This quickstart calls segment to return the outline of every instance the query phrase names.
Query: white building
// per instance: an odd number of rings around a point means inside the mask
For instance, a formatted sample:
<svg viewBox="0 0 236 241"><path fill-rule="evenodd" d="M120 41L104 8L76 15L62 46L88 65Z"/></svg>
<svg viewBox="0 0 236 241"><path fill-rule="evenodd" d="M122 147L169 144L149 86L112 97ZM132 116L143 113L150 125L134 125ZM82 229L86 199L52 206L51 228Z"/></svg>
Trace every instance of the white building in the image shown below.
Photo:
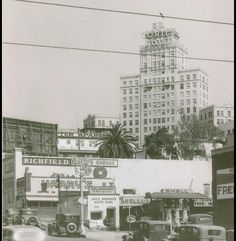
<svg viewBox="0 0 236 241"><path fill-rule="evenodd" d="M96 157L99 146L97 144L98 141L108 133L106 132L110 129L103 127L105 128L95 128L73 129L60 129L58 132L58 150L59 156L64 157Z"/></svg>
<svg viewBox="0 0 236 241"><path fill-rule="evenodd" d="M209 105L211 106L207 106L207 107L200 110L199 115L200 120L204 122L213 124L215 126L219 126L229 121L234 120L234 109L233 105L224 105L220 106L214 105Z"/></svg>
<svg viewBox="0 0 236 241"><path fill-rule="evenodd" d="M208 105L208 75L199 68L186 68L187 49L181 45L179 35L174 29L164 28L160 23L159 26L154 25L152 30L144 33L145 44L140 46L140 73L135 75L120 76L120 93L120 109L121 121L129 131L137 135L139 147L143 145L145 136L157 131L160 128L165 127L171 131L178 123L179 117L179 113L183 112L190 116L192 114L198 114L200 109Z"/></svg>
<svg viewBox="0 0 236 241"><path fill-rule="evenodd" d="M58 133L58 142L57 147L58 145L58 150L59 156L77 156L79 148L78 131L79 130L73 129L59 129L57 135Z"/></svg>

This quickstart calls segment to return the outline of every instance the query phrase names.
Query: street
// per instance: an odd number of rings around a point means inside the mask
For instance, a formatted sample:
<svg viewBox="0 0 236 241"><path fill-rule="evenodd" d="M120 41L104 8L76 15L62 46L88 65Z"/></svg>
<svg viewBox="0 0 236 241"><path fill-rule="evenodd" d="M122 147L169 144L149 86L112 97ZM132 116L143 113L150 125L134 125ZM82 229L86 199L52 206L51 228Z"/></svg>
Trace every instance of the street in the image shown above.
<svg viewBox="0 0 236 241"><path fill-rule="evenodd" d="M63 237L49 236L46 234L47 235L45 241L61 241L59 240L72 241L78 240L85 241L120 241L123 239L121 238L123 234L128 233L126 232L121 232L103 231L90 231L86 234L87 238L68 237Z"/></svg>

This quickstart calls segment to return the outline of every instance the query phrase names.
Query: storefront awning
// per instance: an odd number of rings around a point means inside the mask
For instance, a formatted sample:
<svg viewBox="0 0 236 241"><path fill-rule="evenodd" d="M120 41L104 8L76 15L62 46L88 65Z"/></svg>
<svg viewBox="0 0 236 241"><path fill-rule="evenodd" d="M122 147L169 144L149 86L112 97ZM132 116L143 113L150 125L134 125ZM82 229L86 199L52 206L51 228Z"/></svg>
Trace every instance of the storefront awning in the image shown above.
<svg viewBox="0 0 236 241"><path fill-rule="evenodd" d="M58 197L54 197L48 196L50 197L44 196L40 196L42 197L36 196L28 196L26 197L27 201L58 201Z"/></svg>
<svg viewBox="0 0 236 241"><path fill-rule="evenodd" d="M151 195L151 199L169 199L169 198L173 199L177 198L175 199L206 199L210 198L206 195L199 193L167 193L155 192L157 193L152 193Z"/></svg>

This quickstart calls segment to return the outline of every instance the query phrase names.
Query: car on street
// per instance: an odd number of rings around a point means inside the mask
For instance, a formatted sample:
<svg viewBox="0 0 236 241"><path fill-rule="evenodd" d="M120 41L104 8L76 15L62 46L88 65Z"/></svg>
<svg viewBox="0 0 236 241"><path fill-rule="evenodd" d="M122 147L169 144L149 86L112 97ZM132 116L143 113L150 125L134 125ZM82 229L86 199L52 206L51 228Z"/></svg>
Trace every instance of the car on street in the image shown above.
<svg viewBox="0 0 236 241"><path fill-rule="evenodd" d="M59 236L64 235L69 236L86 237L84 232L85 231L81 229L80 222L80 217L79 215L69 214L56 214L56 218L55 222L48 224L48 228L47 228L49 237L50 236L55 235Z"/></svg>
<svg viewBox="0 0 236 241"><path fill-rule="evenodd" d="M44 241L46 236L44 232L39 228L34 226L22 225L12 225L8 226L3 226L2 231L3 236L2 237L3 239L1 240L6 241Z"/></svg>
<svg viewBox="0 0 236 241"><path fill-rule="evenodd" d="M212 241L218 241L218 240L222 241L226 241L226 231L224 227L220 226L213 225L199 224L188 224L184 225L181 225L178 230L178 241L188 241L192 240L205 241L207 240Z"/></svg>
<svg viewBox="0 0 236 241"><path fill-rule="evenodd" d="M137 221L134 226L133 239L135 241L161 241L176 240L177 236L177 234L173 231L171 223L166 221L150 220L144 220L142 221Z"/></svg>

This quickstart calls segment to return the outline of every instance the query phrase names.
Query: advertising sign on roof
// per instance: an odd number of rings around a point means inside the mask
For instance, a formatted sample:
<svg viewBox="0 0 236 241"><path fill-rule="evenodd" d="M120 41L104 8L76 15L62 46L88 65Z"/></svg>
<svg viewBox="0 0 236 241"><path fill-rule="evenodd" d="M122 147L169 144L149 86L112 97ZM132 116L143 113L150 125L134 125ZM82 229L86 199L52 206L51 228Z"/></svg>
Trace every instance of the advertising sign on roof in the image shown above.
<svg viewBox="0 0 236 241"><path fill-rule="evenodd" d="M134 196L120 196L120 206L127 206L125 207L134 206L140 206L146 203L150 203L150 199L145 198L141 196L136 196L132 195Z"/></svg>
<svg viewBox="0 0 236 241"><path fill-rule="evenodd" d="M89 192L91 194L115 194L116 192L115 186L91 186Z"/></svg>
<svg viewBox="0 0 236 241"><path fill-rule="evenodd" d="M220 169L216 171L217 175L216 180L217 178L217 198L218 200L225 199L233 199L234 197L234 168L228 168L224 169Z"/></svg>
<svg viewBox="0 0 236 241"><path fill-rule="evenodd" d="M116 159L110 158L112 159L104 158L78 158L74 159L74 158L54 157L45 157L37 156L33 157L29 156L25 156L23 157L22 158L22 165L29 165L48 166L72 166L77 165L86 164L93 167L101 166L104 167L118 167L118 160Z"/></svg>

